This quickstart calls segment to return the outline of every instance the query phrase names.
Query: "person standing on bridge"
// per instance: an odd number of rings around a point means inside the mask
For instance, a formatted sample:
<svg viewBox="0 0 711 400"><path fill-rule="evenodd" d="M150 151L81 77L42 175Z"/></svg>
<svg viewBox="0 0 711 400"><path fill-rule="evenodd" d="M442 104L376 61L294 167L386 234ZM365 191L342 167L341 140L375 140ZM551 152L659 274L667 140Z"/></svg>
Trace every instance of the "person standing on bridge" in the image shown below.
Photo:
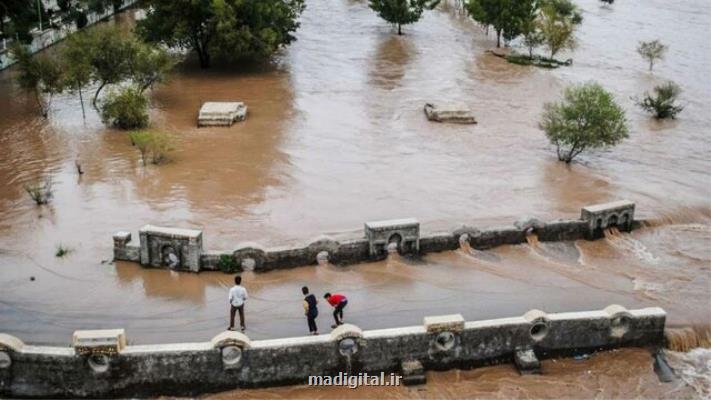
<svg viewBox="0 0 711 400"><path fill-rule="evenodd" d="M227 330L234 330L234 326L235 312L238 311L239 315L241 329L242 333L246 330L244 314L244 305L248 297L247 291L241 284L241 276L236 276L234 279L235 285L229 290L230 316L230 324Z"/></svg>
<svg viewBox="0 0 711 400"><path fill-rule="evenodd" d="M343 309L347 306L348 302L347 298L343 295L338 293L330 294L332 293L325 293L324 297L334 308L333 314L336 324L331 327L335 328L338 326L343 324Z"/></svg>
<svg viewBox="0 0 711 400"><path fill-rule="evenodd" d="M302 287L302 292L305 296L303 305L309 328L310 334L314 335L318 335L318 331L316 323L316 318L318 315L317 300L315 294L310 294L307 286Z"/></svg>

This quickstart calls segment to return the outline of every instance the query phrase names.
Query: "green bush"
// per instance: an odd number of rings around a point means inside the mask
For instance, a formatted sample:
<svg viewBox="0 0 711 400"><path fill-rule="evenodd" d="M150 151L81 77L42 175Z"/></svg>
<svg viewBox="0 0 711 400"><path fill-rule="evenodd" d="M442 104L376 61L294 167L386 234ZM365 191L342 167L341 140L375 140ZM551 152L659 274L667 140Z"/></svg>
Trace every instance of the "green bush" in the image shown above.
<svg viewBox="0 0 711 400"><path fill-rule="evenodd" d="M134 146L139 150L144 166L149 159L154 164L159 164L163 162L167 159L167 155L173 148L172 146L173 140L171 136L165 133L145 130L130 132L129 134L129 138L133 146Z"/></svg>
<svg viewBox="0 0 711 400"><path fill-rule="evenodd" d="M681 92L681 88L675 83L670 81L662 85L656 86L654 89L654 96L646 92L642 101L638 101L637 104L644 110L654 115L654 117L658 119L675 118L677 114L683 110L683 106L679 106L674 104Z"/></svg>
<svg viewBox="0 0 711 400"><path fill-rule="evenodd" d="M239 272L240 268L237 264L235 257L231 255L226 255L222 254L218 262L218 266L221 271L226 273L230 273Z"/></svg>
<svg viewBox="0 0 711 400"><path fill-rule="evenodd" d="M583 84L571 86L565 89L562 102L545 103L541 126L550 142L556 146L558 159L569 163L580 153L589 148L601 148L615 145L628 137L628 129L624 109L616 103L613 96L597 83L591 82Z"/></svg>
<svg viewBox="0 0 711 400"><path fill-rule="evenodd" d="M148 110L148 100L144 97L139 89L134 87L127 87L117 91L111 92L106 98L101 105L101 117L104 122L123 129L137 129L146 127L149 121Z"/></svg>

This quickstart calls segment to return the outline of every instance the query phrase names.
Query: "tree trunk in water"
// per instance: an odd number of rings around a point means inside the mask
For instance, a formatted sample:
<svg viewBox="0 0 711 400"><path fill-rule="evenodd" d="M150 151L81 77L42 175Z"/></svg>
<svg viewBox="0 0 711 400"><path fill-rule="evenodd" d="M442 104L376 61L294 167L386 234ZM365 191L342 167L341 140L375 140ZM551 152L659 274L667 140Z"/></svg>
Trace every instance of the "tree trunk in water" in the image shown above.
<svg viewBox="0 0 711 400"><path fill-rule="evenodd" d="M44 104L44 102L41 93L38 92L40 91L35 91L35 98L37 103L40 110L41 115L45 118L49 117L48 116L48 112Z"/></svg>
<svg viewBox="0 0 711 400"><path fill-rule="evenodd" d="M398 35L402 35L401 24L398 24Z"/></svg>
<svg viewBox="0 0 711 400"><path fill-rule="evenodd" d="M85 109L83 101L82 89L80 88L79 87L79 92L80 102L82 110L83 119L86 120Z"/></svg>
<svg viewBox="0 0 711 400"><path fill-rule="evenodd" d="M96 92L92 101L92 105L96 108L98 109L96 104L97 104L98 97L103 88L105 87L106 83L104 82L102 82Z"/></svg>
<svg viewBox="0 0 711 400"><path fill-rule="evenodd" d="M200 65L201 68L205 69L210 67L210 56L207 50L201 49L197 49Z"/></svg>
<svg viewBox="0 0 711 400"><path fill-rule="evenodd" d="M497 30L497 48L500 48L501 36L502 31L501 30Z"/></svg>

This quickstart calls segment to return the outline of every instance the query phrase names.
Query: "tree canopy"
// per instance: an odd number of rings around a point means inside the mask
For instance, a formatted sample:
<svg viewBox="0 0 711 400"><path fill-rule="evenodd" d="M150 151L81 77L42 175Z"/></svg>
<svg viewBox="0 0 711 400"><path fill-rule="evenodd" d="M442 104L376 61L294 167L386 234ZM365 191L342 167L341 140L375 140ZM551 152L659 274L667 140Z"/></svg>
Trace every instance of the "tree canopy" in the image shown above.
<svg viewBox="0 0 711 400"><path fill-rule="evenodd" d="M369 7L379 15L384 20L396 25L398 30L398 35L402 35L402 26L416 22L420 19L425 9L432 10L439 4L440 0L369 0Z"/></svg>
<svg viewBox="0 0 711 400"><path fill-rule="evenodd" d="M559 160L569 163L579 154L589 148L597 148L614 145L628 137L628 129L624 110L614 100L613 96L598 84L593 82L569 87L565 89L563 101L545 104L542 118L541 126L551 143L555 145Z"/></svg>
<svg viewBox="0 0 711 400"><path fill-rule="evenodd" d="M663 44L658 40L654 40L647 42L640 42L637 51L644 59L648 61L649 65L649 71L653 70L654 63L658 60L662 60L667 50L667 46Z"/></svg>
<svg viewBox="0 0 711 400"><path fill-rule="evenodd" d="M566 0L556 0L547 2L541 7L540 15L538 21L538 25L542 38L542 42L548 47L551 60L561 49L574 49L576 45L574 33L577 25L582 21L582 18L576 10L574 5Z"/></svg>
<svg viewBox="0 0 711 400"><path fill-rule="evenodd" d="M143 38L148 41L163 43L169 46L193 50L197 53L200 64L203 68L209 67L214 56L232 60L239 59L264 59L269 57L283 45L287 45L296 39L293 34L299 26L298 18L304 8L304 0L208 0L174 1L146 0L146 18L138 22L138 31Z"/></svg>
<svg viewBox="0 0 711 400"><path fill-rule="evenodd" d="M530 17L537 7L537 2L534 0L469 0L466 4L467 11L474 20L485 26L492 26L496 32L497 38L497 47L500 47L502 37L508 42L521 34L525 22L530 20Z"/></svg>
<svg viewBox="0 0 711 400"><path fill-rule="evenodd" d="M60 64L53 58L46 54L33 55L26 46L20 44L16 44L11 50L12 54L17 63L18 69L16 80L19 86L24 90L32 95L37 103L41 113L44 117L48 116L50 106L53 95L62 92L64 88L64 83L62 77L63 70Z"/></svg>

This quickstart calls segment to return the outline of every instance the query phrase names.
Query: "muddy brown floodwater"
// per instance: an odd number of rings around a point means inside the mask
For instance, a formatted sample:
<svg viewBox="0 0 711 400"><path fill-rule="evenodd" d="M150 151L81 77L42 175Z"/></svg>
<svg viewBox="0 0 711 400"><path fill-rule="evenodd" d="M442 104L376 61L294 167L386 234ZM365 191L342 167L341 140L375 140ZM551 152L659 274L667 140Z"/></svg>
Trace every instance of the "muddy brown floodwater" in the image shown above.
<svg viewBox="0 0 711 400"><path fill-rule="evenodd" d="M364 221L414 216L429 230L472 224L509 223L525 215L547 219L577 216L582 205L623 198L636 201L639 216L654 219L655 224L630 234L609 231L604 241L527 244L481 252L464 249L411 260L394 257L384 262L343 268L327 265L244 276L252 296L247 307L248 335L254 339L301 335L307 331L300 310L300 287L307 283L318 293L343 290L351 300L345 318L365 329L420 324L424 315L460 312L469 320L519 315L534 307L552 312L597 309L614 302L630 307L658 305L668 310L670 325L711 325L711 207L710 200L711 54L708 33L711 23L711 3L705 0L627 0L606 7L596 0L577 1L585 13L579 34L572 67L548 70L512 65L485 52L495 41L447 2L399 35L369 10L364 0L308 0L296 41L268 67L198 69L189 63L178 68L171 81L152 93L154 125L175 135L176 145L169 164L145 167L123 132L105 128L94 111L83 121L77 95L56 97L48 121L40 118L31 100L14 87L12 70L0 75L0 330L34 343L68 343L74 329L125 327L132 343L207 340L226 326L226 293L232 277L218 273L186 274L144 269L129 263L111 263L111 235L117 230L136 230L144 224L204 228L207 249L228 249L245 240L277 245L305 241L323 232L342 238L358 234ZM631 137L613 149L584 154L572 166L559 163L537 124L544 102L557 99L565 86L591 80L600 81L627 110ZM684 110L677 120L657 122L637 108L632 98L671 78L681 85ZM210 100L242 100L249 105L249 119L230 128L195 128L200 103ZM476 111L478 126L428 123L421 110L425 102L464 102ZM638 41L657 38L669 45L668 55L651 74L635 51ZM35 207L22 186L48 176L53 178L55 193L50 206ZM325 307L318 321L323 332L330 323ZM59 244L72 249L66 257L54 257ZM133 16L130 12L116 21L130 28ZM74 170L77 159L86 172L79 178Z"/></svg>

